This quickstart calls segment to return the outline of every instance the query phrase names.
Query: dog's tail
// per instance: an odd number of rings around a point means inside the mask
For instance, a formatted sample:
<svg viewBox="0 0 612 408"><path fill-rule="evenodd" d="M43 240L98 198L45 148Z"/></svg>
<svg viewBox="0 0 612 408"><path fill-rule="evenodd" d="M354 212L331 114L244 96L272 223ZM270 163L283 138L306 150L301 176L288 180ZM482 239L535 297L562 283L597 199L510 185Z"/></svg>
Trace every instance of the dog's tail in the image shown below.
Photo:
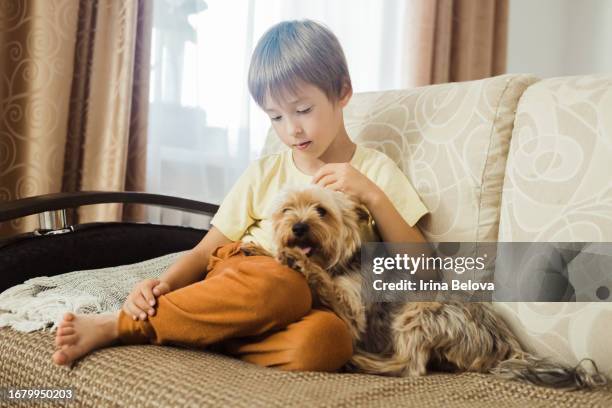
<svg viewBox="0 0 612 408"><path fill-rule="evenodd" d="M566 366L541 358L536 357L519 349L515 350L511 358L502 361L488 372L500 378L522 381L544 387L569 390L596 388L607 384L608 380L598 369L594 361L587 358L583 359L575 366ZM409 358L397 354L387 357L359 350L351 359L348 364L349 370L372 374L394 376L403 376L408 374ZM590 363L592 367L587 367L585 363Z"/></svg>
<svg viewBox="0 0 612 408"><path fill-rule="evenodd" d="M523 381L531 383L535 385L553 388L571 390L595 388L607 384L607 379L598 369L593 359L585 358L579 361L577 365L573 366L567 366L560 364L522 352L509 359L502 361L495 367L490 372L496 376L502 378ZM589 362L592 367L587 367Z"/></svg>
<svg viewBox="0 0 612 408"><path fill-rule="evenodd" d="M389 357L385 357L375 354L363 351L359 351L353 355L348 364L349 369L360 372L370 374L396 376L402 376L408 363L407 359L403 358L396 354Z"/></svg>
<svg viewBox="0 0 612 408"><path fill-rule="evenodd" d="M594 388L607 384L607 378L600 372L592 359L586 358L581 360L573 367L556 363L544 358L537 357L525 351L521 346L518 340L509 328L504 322L499 322L498 327L498 333L507 347L507 357L488 371L493 375L502 378L527 382L535 385L552 388L571 390ZM591 362L591 367L586 366L587 362Z"/></svg>

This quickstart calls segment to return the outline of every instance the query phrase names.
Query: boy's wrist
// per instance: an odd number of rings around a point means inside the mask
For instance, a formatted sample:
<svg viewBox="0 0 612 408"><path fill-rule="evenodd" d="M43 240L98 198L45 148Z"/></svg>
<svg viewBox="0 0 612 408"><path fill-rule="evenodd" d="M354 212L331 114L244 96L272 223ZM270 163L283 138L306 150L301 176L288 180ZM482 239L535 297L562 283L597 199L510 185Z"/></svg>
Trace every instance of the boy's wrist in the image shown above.
<svg viewBox="0 0 612 408"><path fill-rule="evenodd" d="M170 291L174 290L173 285L168 280L164 279L159 279L160 283L161 285L161 283L165 283L169 289Z"/></svg>
<svg viewBox="0 0 612 408"><path fill-rule="evenodd" d="M371 211L372 208L377 205L381 198L382 191L378 186L374 184L374 188L370 190L362 197L362 201L368 208Z"/></svg>
<svg viewBox="0 0 612 408"><path fill-rule="evenodd" d="M161 275L158 279L159 283L153 287L157 286L161 284L165 284L170 290L170 291L174 290L173 286L170 280L167 279L162 276Z"/></svg>

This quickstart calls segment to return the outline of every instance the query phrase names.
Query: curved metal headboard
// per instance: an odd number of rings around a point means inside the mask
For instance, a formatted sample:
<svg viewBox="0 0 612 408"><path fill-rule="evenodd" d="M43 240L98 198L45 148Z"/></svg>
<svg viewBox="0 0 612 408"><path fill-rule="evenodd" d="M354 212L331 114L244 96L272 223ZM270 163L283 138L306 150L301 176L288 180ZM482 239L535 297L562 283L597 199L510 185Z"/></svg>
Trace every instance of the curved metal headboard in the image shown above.
<svg viewBox="0 0 612 408"><path fill-rule="evenodd" d="M12 201L0 203L0 222L8 221L13 219L44 212L78 207L84 205L115 203L123 203L146 204L196 213L214 215L220 206L214 204L183 198L164 195L139 192L80 191L80 192L59 193L30 197Z"/></svg>

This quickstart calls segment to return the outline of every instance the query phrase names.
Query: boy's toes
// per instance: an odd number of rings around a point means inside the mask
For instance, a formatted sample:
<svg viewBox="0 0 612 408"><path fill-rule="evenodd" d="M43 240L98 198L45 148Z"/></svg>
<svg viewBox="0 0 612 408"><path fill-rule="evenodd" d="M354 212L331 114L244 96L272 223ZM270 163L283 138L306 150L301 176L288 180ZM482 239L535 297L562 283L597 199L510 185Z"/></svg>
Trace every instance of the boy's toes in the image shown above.
<svg viewBox="0 0 612 408"><path fill-rule="evenodd" d="M68 327L72 327L74 326L74 322L73 321L69 321L63 320L58 324L58 328Z"/></svg>
<svg viewBox="0 0 612 408"><path fill-rule="evenodd" d="M58 350L53 354L52 359L55 364L62 365L68 365L78 357L77 351L74 346L64 345Z"/></svg>
<svg viewBox="0 0 612 408"><path fill-rule="evenodd" d="M66 355L62 350L58 350L53 354L52 359L55 364L62 365L66 364L68 361L68 359Z"/></svg>
<svg viewBox="0 0 612 408"><path fill-rule="evenodd" d="M77 340L77 336L76 334L72 334L72 335L59 336L57 337L55 342L56 346L70 345L75 344Z"/></svg>
<svg viewBox="0 0 612 408"><path fill-rule="evenodd" d="M63 316L63 319L66 321L70 321L74 320L75 316L74 313L70 312L66 312Z"/></svg>
<svg viewBox="0 0 612 408"><path fill-rule="evenodd" d="M73 334L76 332L73 326L65 326L63 327L59 327L57 330L57 335L60 336L68 335Z"/></svg>

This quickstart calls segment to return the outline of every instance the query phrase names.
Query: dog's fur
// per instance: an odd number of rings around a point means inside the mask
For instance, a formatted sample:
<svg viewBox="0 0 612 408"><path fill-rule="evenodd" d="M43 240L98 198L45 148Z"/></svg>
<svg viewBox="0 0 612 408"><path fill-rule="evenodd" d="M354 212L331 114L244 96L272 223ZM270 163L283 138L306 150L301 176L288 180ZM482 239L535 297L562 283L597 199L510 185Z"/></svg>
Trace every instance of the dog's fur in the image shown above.
<svg viewBox="0 0 612 408"><path fill-rule="evenodd" d="M349 327L354 343L355 353L347 366L349 370L378 374L405 376L424 376L429 368L463 371L490 372L506 378L523 379L535 384L563 388L585 388L604 384L606 379L595 370L594 374L588 373L580 364L573 368L563 367L532 356L523 351L518 341L503 320L499 318L488 304L482 303L439 302L375 303L365 306L362 297L362 275L360 271L360 250L363 236L372 225L369 213L366 207L345 194L314 186L305 189L285 191L278 201L272 216L277 260L304 275L312 290L315 302L333 310ZM270 254L255 244L243 244L242 251L252 255Z"/></svg>

